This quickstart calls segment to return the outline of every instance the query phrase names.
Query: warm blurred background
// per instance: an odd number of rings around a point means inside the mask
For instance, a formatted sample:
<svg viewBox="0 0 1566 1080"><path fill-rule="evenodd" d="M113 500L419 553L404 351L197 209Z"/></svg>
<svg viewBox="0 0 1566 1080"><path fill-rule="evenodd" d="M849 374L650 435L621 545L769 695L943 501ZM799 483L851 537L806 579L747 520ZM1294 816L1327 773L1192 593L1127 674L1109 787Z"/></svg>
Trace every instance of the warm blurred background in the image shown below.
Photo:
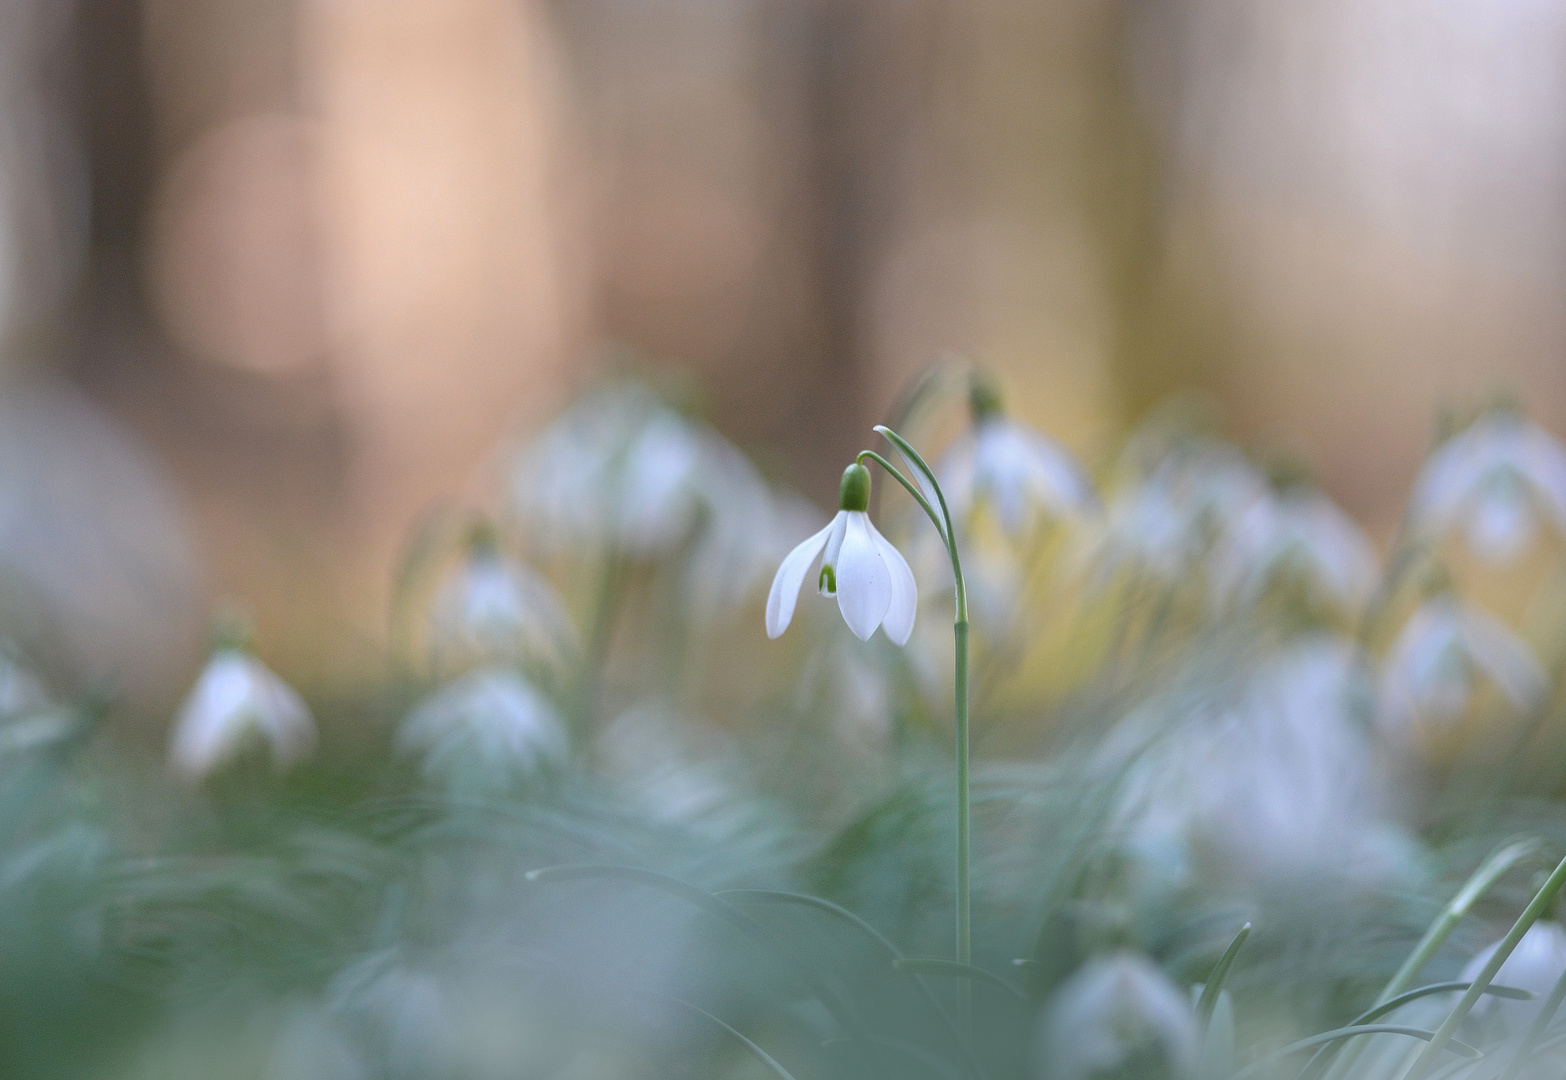
<svg viewBox="0 0 1566 1080"><path fill-rule="evenodd" d="M1240 440L1293 450L1375 535L1389 535L1440 408L1511 388L1548 428L1566 422L1566 4L1555 0L1054 0L1050 3L689 0L658 5L584 0L9 0L0 6L0 581L17 636L68 685L118 681L150 707L174 702L200 659L208 611L230 596L252 611L269 660L296 682L353 682L380 669L390 571L411 528L434 503L474 498L493 482L498 449L542 421L597 370L629 363L692 376L715 423L780 479L824 503L840 466L913 373L952 347L1001 371L1015 408L1094 463L1126 424L1174 388L1205 387Z"/></svg>

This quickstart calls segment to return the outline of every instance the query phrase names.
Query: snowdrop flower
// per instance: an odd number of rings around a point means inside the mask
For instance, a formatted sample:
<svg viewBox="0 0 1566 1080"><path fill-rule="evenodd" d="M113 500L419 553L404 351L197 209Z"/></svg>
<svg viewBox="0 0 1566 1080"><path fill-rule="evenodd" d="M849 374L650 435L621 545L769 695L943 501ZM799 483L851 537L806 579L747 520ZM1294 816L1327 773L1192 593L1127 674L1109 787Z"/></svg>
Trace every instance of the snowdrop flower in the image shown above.
<svg viewBox="0 0 1566 1080"><path fill-rule="evenodd" d="M171 767L192 780L205 778L236 757L257 739L267 745L278 768L298 763L315 748L316 734L312 717L298 693L240 646L220 646L213 654L183 706L176 721L170 752Z"/></svg>
<svg viewBox="0 0 1566 1080"><path fill-rule="evenodd" d="M26 753L60 743L80 730L81 720L70 709L55 701L44 685L9 650L0 648L0 755Z"/></svg>
<svg viewBox="0 0 1566 1080"><path fill-rule="evenodd" d="M913 574L904 558L879 532L867 514L871 482L868 470L857 462L845 470L840 487L840 511L825 528L796 546L782 562L773 581L765 613L768 637L779 638L791 621L799 593L810 566L822 556L817 579L820 595L835 596L847 625L862 640L868 640L881 625L889 638L898 645L906 644L914 626L918 595Z"/></svg>
<svg viewBox="0 0 1566 1080"><path fill-rule="evenodd" d="M1382 693L1387 721L1395 728L1407 731L1422 723L1444 728L1461 719L1471 702L1478 675L1487 676L1518 711L1527 712L1542 703L1548 691L1548 677L1528 646L1498 619L1447 594L1428 601L1414 612L1393 644L1382 668Z"/></svg>
<svg viewBox="0 0 1566 1080"><path fill-rule="evenodd" d="M1121 777L1117 825L1139 849L1182 852L1198 849L1221 856L1225 869L1243 877L1300 875L1381 879L1403 873L1402 849L1386 803L1387 781L1374 754L1367 727L1374 704L1374 680L1362 652L1354 644L1333 634L1307 634L1237 679L1212 669L1194 668L1186 685L1178 685L1126 718L1100 751L1108 775Z"/></svg>
<svg viewBox="0 0 1566 1080"><path fill-rule="evenodd" d="M1414 484L1408 514L1413 529L1438 535L1457 525L1463 526L1470 549L1488 562L1505 562L1523 551L1536 533L1536 517L1540 511L1566 532L1566 448L1554 437L1510 410L1495 410L1440 446L1428 459Z"/></svg>
<svg viewBox="0 0 1566 1080"><path fill-rule="evenodd" d="M559 549L573 544L613 545L640 559L665 554L684 542L705 518L718 519L755 513L755 504L766 502L766 486L749 462L719 435L664 404L647 388L632 384L601 390L586 397L545 430L519 462L513 496L518 517L532 526L546 543Z"/></svg>
<svg viewBox="0 0 1566 1080"><path fill-rule="evenodd" d="M1006 534L1014 541L1021 539L1040 514L1057 517L1085 514L1097 510L1098 498L1090 483L1070 454L1058 445L1003 415L999 394L987 380L976 378L969 393L974 426L949 449L937 472L954 518L968 519L982 503L993 510Z"/></svg>
<svg viewBox="0 0 1566 1080"><path fill-rule="evenodd" d="M262 1080L368 1080L372 1075L370 1068L339 1022L322 1009L296 1005L281 1026L275 1043L262 1069Z"/></svg>
<svg viewBox="0 0 1566 1080"><path fill-rule="evenodd" d="M507 669L489 668L470 673L431 695L415 708L398 733L396 745L400 753L423 755L426 774L449 774L465 759L508 766L525 775L565 761L570 753L566 727L551 701L520 675Z"/></svg>
<svg viewBox="0 0 1566 1080"><path fill-rule="evenodd" d="M1037 1028L1034 1076L1044 1080L1083 1080L1110 1075L1193 1077L1202 1051L1196 1016L1185 995L1152 962L1139 954L1124 950L1090 958L1056 990L1045 1006Z"/></svg>
<svg viewBox="0 0 1566 1080"><path fill-rule="evenodd" d="M1103 526L1090 540L1084 552L1102 577L1124 567L1167 581L1174 580L1204 557L1230 522L1267 492L1264 479L1237 450L1202 438L1177 447L1154 465L1149 475L1132 481L1111 499Z"/></svg>
<svg viewBox="0 0 1566 1080"><path fill-rule="evenodd" d="M1215 552L1211 566L1215 599L1221 603L1252 602L1262 594L1278 573L1292 570L1302 575L1313 589L1332 604L1351 612L1362 608L1376 587L1379 564L1373 546L1358 525L1323 494L1299 484L1276 493L1263 493L1231 522Z"/></svg>
<svg viewBox="0 0 1566 1080"><path fill-rule="evenodd" d="M0 649L0 718L9 718L48 710L53 703L51 696L40 680L35 676L7 649Z"/></svg>
<svg viewBox="0 0 1566 1080"><path fill-rule="evenodd" d="M1487 994L1474 1008L1475 1017L1498 1016L1510 1034L1521 1032L1531 1023L1560 976L1566 972L1566 929L1559 922L1540 920L1531 926L1501 966L1493 981L1498 984L1530 991L1537 996L1531 1001L1500 999ZM1496 942L1477 953L1462 972L1460 979L1465 982L1474 980L1490 960L1500 942Z"/></svg>
<svg viewBox="0 0 1566 1080"><path fill-rule="evenodd" d="M563 605L550 585L527 566L502 554L493 528L479 525L470 537L466 559L452 572L437 594L430 612L431 642L439 657L464 656L487 662L534 658L549 662L560 662L571 649L575 636Z"/></svg>

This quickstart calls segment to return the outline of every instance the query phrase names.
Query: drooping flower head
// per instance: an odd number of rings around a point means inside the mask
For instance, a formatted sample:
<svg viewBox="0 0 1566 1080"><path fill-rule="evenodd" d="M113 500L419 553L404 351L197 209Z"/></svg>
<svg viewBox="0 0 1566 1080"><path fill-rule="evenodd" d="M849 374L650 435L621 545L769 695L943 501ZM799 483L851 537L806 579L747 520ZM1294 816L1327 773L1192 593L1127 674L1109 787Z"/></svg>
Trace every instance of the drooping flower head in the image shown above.
<svg viewBox="0 0 1566 1080"><path fill-rule="evenodd" d="M1202 433L1152 441L1151 454L1135 443L1127 453L1133 460L1121 469L1126 475L1110 500L1101 528L1087 538L1083 551L1084 560L1100 582L1125 569L1167 583L1189 574L1207 558L1231 523L1266 493L1266 480L1239 450Z"/></svg>
<svg viewBox="0 0 1566 1080"><path fill-rule="evenodd" d="M1324 494L1305 483L1291 483L1271 491L1262 491L1228 523L1212 556L1211 571L1215 600L1223 604L1254 602L1280 575L1297 579L1314 595L1337 609L1353 614L1361 610L1375 589L1379 567L1374 547L1359 526Z"/></svg>
<svg viewBox="0 0 1566 1080"><path fill-rule="evenodd" d="M317 733L310 712L297 693L249 652L242 640L229 635L221 638L176 718L170 751L170 765L191 780L204 779L239 756L247 747L259 743L270 752L274 765L280 769L296 764L314 751Z"/></svg>
<svg viewBox="0 0 1566 1080"><path fill-rule="evenodd" d="M562 764L570 754L566 727L551 701L521 675L511 669L491 667L472 672L435 692L415 707L399 731L396 742L399 752L421 756L425 774L450 779L461 776L469 766L504 776L533 774L550 766Z"/></svg>
<svg viewBox="0 0 1566 1080"><path fill-rule="evenodd" d="M430 641L439 662L446 664L467 660L479 663L513 662L532 659L550 663L561 661L571 650L575 636L564 606L551 586L525 564L502 553L495 527L482 521L470 530L463 562L453 570L436 595L430 611Z"/></svg>
<svg viewBox="0 0 1566 1080"><path fill-rule="evenodd" d="M1409 522L1414 531L1437 536L1461 526L1471 551L1488 562L1504 562L1521 553L1534 538L1540 513L1566 533L1566 445L1512 409L1494 409L1440 446L1427 460L1414 484L1409 506Z"/></svg>
<svg viewBox="0 0 1566 1080"><path fill-rule="evenodd" d="M862 640L868 640L883 625L889 639L902 646L912 633L917 607L917 590L913 574L903 556L881 535L867 513L871 484L869 471L858 462L845 469L840 487L840 510L827 526L795 547L784 559L775 576L768 599L766 621L768 636L777 639L789 626L807 572L820 556L817 584L820 595L836 598L847 625Z"/></svg>
<svg viewBox="0 0 1566 1080"><path fill-rule="evenodd" d="M520 459L514 475L512 510L546 551L557 554L614 551L640 561L684 554L685 594L697 609L711 611L730 605L761 582L771 561L776 514L769 488L750 461L720 434L667 404L643 384L629 382L591 392L546 429Z"/></svg>
<svg viewBox="0 0 1566 1080"><path fill-rule="evenodd" d="M1201 1037L1195 1013L1185 994L1148 959L1127 949L1090 958L1055 991L1045 1006L1037 1028L1034 1076L1042 1080L1089 1080L1109 1076L1156 1076L1177 1079L1194 1077L1201 1051Z"/></svg>
<svg viewBox="0 0 1566 1080"><path fill-rule="evenodd" d="M1059 518L1095 512L1100 504L1090 481L1067 451L1038 433L1006 417L998 389L984 374L975 374L970 389L971 429L957 440L944 457L937 472L955 519L968 520L982 506L992 511L1011 540L1020 540L1042 518Z"/></svg>
<svg viewBox="0 0 1566 1080"><path fill-rule="evenodd" d="M1394 642L1382 667L1382 696L1385 718L1395 731L1404 732L1422 726L1440 730L1459 721L1467 711L1481 676L1490 680L1518 711L1528 711L1541 703L1548 691L1548 677L1530 648L1502 622L1481 609L1462 603L1446 592L1430 598L1412 614Z"/></svg>

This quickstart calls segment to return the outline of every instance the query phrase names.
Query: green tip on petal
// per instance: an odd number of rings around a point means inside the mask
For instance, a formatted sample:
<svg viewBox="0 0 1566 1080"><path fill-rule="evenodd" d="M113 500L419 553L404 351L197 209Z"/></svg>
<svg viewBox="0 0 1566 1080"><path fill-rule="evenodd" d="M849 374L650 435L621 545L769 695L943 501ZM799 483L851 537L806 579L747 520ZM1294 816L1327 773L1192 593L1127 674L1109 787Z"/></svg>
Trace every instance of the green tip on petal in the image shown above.
<svg viewBox="0 0 1566 1080"><path fill-rule="evenodd" d="M818 589L822 594L830 596L836 594L835 569L829 565L823 565L818 576Z"/></svg>
<svg viewBox="0 0 1566 1080"><path fill-rule="evenodd" d="M214 618L210 638L212 651L249 651L253 633L250 619L242 612L233 608L228 608L218 613Z"/></svg>
<svg viewBox="0 0 1566 1080"><path fill-rule="evenodd" d="M971 377L969 392L969 401L972 418L975 423L1001 416L1003 412L1002 397L998 384L987 372L976 370Z"/></svg>
<svg viewBox="0 0 1566 1080"><path fill-rule="evenodd" d="M499 551L500 535L497 527L489 518L480 517L473 521L469 527L466 538L466 546L471 553L493 553Z"/></svg>
<svg viewBox="0 0 1566 1080"><path fill-rule="evenodd" d="M846 511L857 511L862 512L868 509L871 486L871 477L867 468L857 462L848 466L844 471L840 486L840 509Z"/></svg>

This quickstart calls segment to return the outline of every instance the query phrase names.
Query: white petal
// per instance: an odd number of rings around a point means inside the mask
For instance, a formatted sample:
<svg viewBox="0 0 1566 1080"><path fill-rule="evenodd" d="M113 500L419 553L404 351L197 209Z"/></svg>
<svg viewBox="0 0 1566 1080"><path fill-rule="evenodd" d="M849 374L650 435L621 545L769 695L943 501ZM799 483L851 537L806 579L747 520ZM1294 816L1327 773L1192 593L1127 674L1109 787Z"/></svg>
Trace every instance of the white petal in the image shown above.
<svg viewBox="0 0 1566 1080"><path fill-rule="evenodd" d="M915 579L906 561L899 551L879 533L873 522L866 519L868 532L888 570L891 590L891 601L885 616L883 628L888 638L900 646L906 644L914 625L917 607L917 588Z"/></svg>
<svg viewBox="0 0 1566 1080"><path fill-rule="evenodd" d="M830 532L826 542L821 564L823 572L830 568L832 572L830 577L823 573L818 584L819 594L826 596L835 596L837 591L837 566L847 527L847 512L840 510L829 526Z"/></svg>
<svg viewBox="0 0 1566 1080"><path fill-rule="evenodd" d="M308 757L316 746L316 733L312 717L304 701L294 689L254 658L250 658L257 686L264 695L266 703L259 716L263 732L269 737L275 762L280 767L290 766Z"/></svg>
<svg viewBox="0 0 1566 1080"><path fill-rule="evenodd" d="M1469 510L1466 538L1470 548L1482 560L1491 564L1506 564L1526 549L1533 539L1536 530L1534 513L1527 494L1516 480L1508 476L1492 481L1479 490Z"/></svg>
<svg viewBox="0 0 1566 1080"><path fill-rule="evenodd" d="M892 593L889 570L870 534L871 527L867 514L861 511L846 512L846 528L836 567L839 608L850 629L862 640L869 640L886 615L891 603Z"/></svg>
<svg viewBox="0 0 1566 1080"><path fill-rule="evenodd" d="M1552 435L1533 425L1529 425L1522 435L1522 443L1518 456L1523 471L1532 483L1540 500L1559 528L1566 531L1566 448Z"/></svg>
<svg viewBox="0 0 1566 1080"><path fill-rule="evenodd" d="M766 614L766 625L769 638L776 639L785 631L791 620L802 584L810 565L825 544L838 519L834 518L827 526L798 545L785 557L776 574L769 593Z"/></svg>
<svg viewBox="0 0 1566 1080"><path fill-rule="evenodd" d="M1548 691L1548 677L1527 644L1502 622L1478 608L1464 607L1460 625L1463 642L1469 652L1518 710L1527 711L1541 704Z"/></svg>

